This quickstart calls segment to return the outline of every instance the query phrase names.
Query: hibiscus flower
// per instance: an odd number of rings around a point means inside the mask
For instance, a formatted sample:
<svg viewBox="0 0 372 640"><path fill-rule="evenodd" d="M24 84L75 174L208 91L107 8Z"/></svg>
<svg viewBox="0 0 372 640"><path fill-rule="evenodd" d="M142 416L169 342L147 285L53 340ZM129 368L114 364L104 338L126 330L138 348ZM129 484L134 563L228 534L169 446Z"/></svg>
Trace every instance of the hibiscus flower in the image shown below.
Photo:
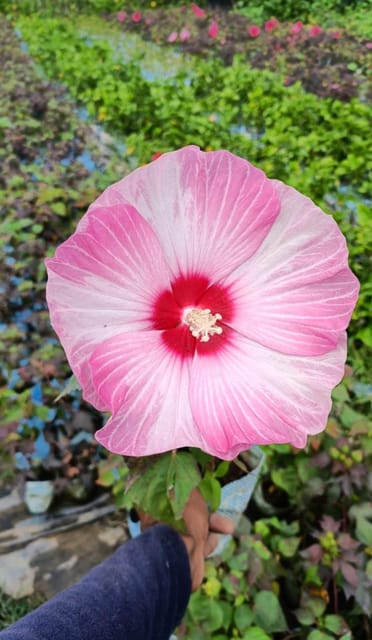
<svg viewBox="0 0 372 640"><path fill-rule="evenodd" d="M255 444L289 442L298 447L304 446L308 435L323 430L331 405L330 392L343 376L346 347L346 328L358 294L358 282L348 267L346 242L333 219L296 190L276 180L269 180L261 170L226 151L203 152L191 146L164 154L151 164L140 168L108 188L91 206L80 222L75 233L58 248L54 258L46 260L48 272L47 298L53 325L65 349L71 367L81 384L84 398L99 410L111 412L111 417L95 437L110 450L132 457L153 454L185 446L194 446L226 460Z"/></svg>

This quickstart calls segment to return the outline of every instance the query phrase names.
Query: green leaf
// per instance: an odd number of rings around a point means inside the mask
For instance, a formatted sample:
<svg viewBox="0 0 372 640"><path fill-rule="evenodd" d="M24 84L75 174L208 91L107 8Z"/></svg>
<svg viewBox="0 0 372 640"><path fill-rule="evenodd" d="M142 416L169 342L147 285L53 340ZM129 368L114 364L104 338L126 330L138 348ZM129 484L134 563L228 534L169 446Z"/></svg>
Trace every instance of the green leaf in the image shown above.
<svg viewBox="0 0 372 640"><path fill-rule="evenodd" d="M271 640L271 639L265 632L262 628L256 626L252 626L248 631L244 633L243 640Z"/></svg>
<svg viewBox="0 0 372 640"><path fill-rule="evenodd" d="M230 462L228 461L222 461L218 466L214 473L215 478L219 478L225 476L228 471L230 467Z"/></svg>
<svg viewBox="0 0 372 640"><path fill-rule="evenodd" d="M200 473L195 460L191 454L187 452L175 452L171 454L169 467L167 475L167 491L175 518L180 519L189 496L191 492L200 482Z"/></svg>
<svg viewBox="0 0 372 640"><path fill-rule="evenodd" d="M22 280L17 287L18 292L22 292L30 290L35 287L35 283L29 280Z"/></svg>
<svg viewBox="0 0 372 640"><path fill-rule="evenodd" d="M242 632L246 630L251 624L253 620L254 616L253 612L251 607L246 604L242 604L235 609L234 618L234 623L238 629Z"/></svg>
<svg viewBox="0 0 372 640"><path fill-rule="evenodd" d="M51 204L51 208L53 212L62 217L64 217L66 215L67 211L65 203L61 201L57 202L55 202Z"/></svg>
<svg viewBox="0 0 372 640"><path fill-rule="evenodd" d="M8 117L4 116L2 117L0 117L0 129L3 128L10 128L13 126L11 121L10 121Z"/></svg>
<svg viewBox="0 0 372 640"><path fill-rule="evenodd" d="M65 194L64 190L59 187L47 186L40 191L37 201L37 205L39 205L52 202L64 196Z"/></svg>
<svg viewBox="0 0 372 640"><path fill-rule="evenodd" d="M227 630L228 630L232 622L233 614L233 610L234 612L233 606L229 603L223 600L222 599L219 603L219 604L223 612L223 621L222 626Z"/></svg>
<svg viewBox="0 0 372 640"><path fill-rule="evenodd" d="M306 640L334 640L334 636L332 636L322 631L317 630L313 630L309 635Z"/></svg>
<svg viewBox="0 0 372 640"><path fill-rule="evenodd" d="M172 452L160 455L129 487L126 496L127 506L135 505L147 513L151 514L155 519L175 525L181 519L183 510L192 489L197 486L200 480L200 475L195 461L190 453L184 452Z"/></svg>
<svg viewBox="0 0 372 640"><path fill-rule="evenodd" d="M277 596L273 592L264 590L259 592L258 592L255 598L254 611L254 618L256 623L268 632L272 632L287 631L287 623Z"/></svg>
<svg viewBox="0 0 372 640"><path fill-rule="evenodd" d="M190 448L190 452L191 452L193 456L201 466L204 466L211 462L212 458L210 455L197 448Z"/></svg>
<svg viewBox="0 0 372 640"><path fill-rule="evenodd" d="M354 410L349 406L345 405L341 413L340 418L342 423L345 427L350 428L357 422L364 419L365 416L361 413L359 413Z"/></svg>
<svg viewBox="0 0 372 640"><path fill-rule="evenodd" d="M77 390L81 390L81 387L75 375L71 375L67 380L65 385L63 389L60 393L55 399L54 401L55 403L67 395L69 395L73 392Z"/></svg>
<svg viewBox="0 0 372 640"><path fill-rule="evenodd" d="M206 607L206 611L208 616L207 621L208 619L208 626L211 631L214 631L221 628L223 624L224 614L223 610L219 602L215 600L208 600L208 604Z"/></svg>
<svg viewBox="0 0 372 640"><path fill-rule="evenodd" d="M108 470L99 474L99 477L97 481L97 484L104 487L109 487L113 485L115 481L116 477L116 476L113 470Z"/></svg>
<svg viewBox="0 0 372 640"><path fill-rule="evenodd" d="M254 550L258 556L260 558L263 560L267 560L271 557L271 553L269 549L265 546L261 540L254 540L252 546Z"/></svg>
<svg viewBox="0 0 372 640"><path fill-rule="evenodd" d="M321 598L308 596L305 600L305 606L309 608L312 612L315 617L318 618L323 614L327 606L325 601Z"/></svg>
<svg viewBox="0 0 372 640"><path fill-rule="evenodd" d="M299 483L296 471L293 467L289 466L282 469L275 469L271 471L271 476L274 484L285 491L290 495L294 494L296 492Z"/></svg>
<svg viewBox="0 0 372 640"><path fill-rule="evenodd" d="M334 615L330 614L325 616L324 621L324 625L326 629L332 632L337 635L341 635L346 633L350 631L348 626L342 617L338 615Z"/></svg>
<svg viewBox="0 0 372 640"><path fill-rule="evenodd" d="M348 401L349 397L348 391L347 390L345 386L345 384L341 383L334 388L332 394L333 399L337 401L343 402Z"/></svg>
<svg viewBox="0 0 372 640"><path fill-rule="evenodd" d="M129 507L134 505L147 513L152 515L155 520L172 523L174 519L173 511L171 506L168 491L168 484L167 480L171 455L171 453L162 455L146 469L129 487L126 493L125 500L126 506Z"/></svg>
<svg viewBox="0 0 372 640"><path fill-rule="evenodd" d="M230 570L242 571L246 571L249 567L249 556L248 552L244 551L243 552L236 554L231 558L229 562L229 566Z"/></svg>
<svg viewBox="0 0 372 640"><path fill-rule="evenodd" d="M372 581L372 559L368 561L366 567L366 574L368 578L369 581Z"/></svg>
<svg viewBox="0 0 372 640"><path fill-rule="evenodd" d="M294 556L298 548L300 541L300 537L291 537L289 538L280 538L278 545L278 549L281 554L285 557L289 558Z"/></svg>
<svg viewBox="0 0 372 640"><path fill-rule="evenodd" d="M305 578L305 583L308 584L313 584L317 586L321 586L323 583L318 574L318 567L315 565L306 569Z"/></svg>
<svg viewBox="0 0 372 640"><path fill-rule="evenodd" d="M300 607L294 611L295 614L300 623L304 626L308 626L312 625L315 621L315 618L313 613L310 608L306 607Z"/></svg>
<svg viewBox="0 0 372 640"><path fill-rule="evenodd" d="M357 519L356 526L356 537L364 544L368 546L372 546L372 524L366 519L361 517Z"/></svg>
<svg viewBox="0 0 372 640"><path fill-rule="evenodd" d="M207 471L204 476L199 485L199 488L204 498L208 504L212 512L217 510L219 506L221 499L221 487L220 483L216 479L210 471Z"/></svg>
<svg viewBox="0 0 372 640"><path fill-rule="evenodd" d="M32 226L31 229L33 233L38 234L42 232L43 230L43 225L37 223Z"/></svg>
<svg viewBox="0 0 372 640"><path fill-rule="evenodd" d="M309 462L308 455L302 459L297 460L297 466L298 474L303 484L305 484L311 479L317 476L319 470L314 466L310 465Z"/></svg>
<svg viewBox="0 0 372 640"><path fill-rule="evenodd" d="M223 626L224 618L224 611L219 602L215 600L207 598L200 590L191 595L188 611L196 625L205 624L210 632L215 631Z"/></svg>

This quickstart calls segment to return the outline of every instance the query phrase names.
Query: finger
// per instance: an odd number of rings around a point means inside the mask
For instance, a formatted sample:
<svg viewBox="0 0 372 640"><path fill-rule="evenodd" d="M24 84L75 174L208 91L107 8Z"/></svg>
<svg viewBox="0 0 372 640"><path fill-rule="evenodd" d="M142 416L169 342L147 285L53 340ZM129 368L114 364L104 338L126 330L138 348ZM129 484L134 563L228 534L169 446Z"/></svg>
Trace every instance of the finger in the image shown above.
<svg viewBox="0 0 372 640"><path fill-rule="evenodd" d="M235 526L234 522L230 519L218 513L211 513L209 520L209 525L210 531L218 533L231 534L235 531Z"/></svg>
<svg viewBox="0 0 372 640"><path fill-rule="evenodd" d="M204 556L207 557L212 553L217 546L219 539L217 534L215 533L210 533L205 543L204 550Z"/></svg>
<svg viewBox="0 0 372 640"><path fill-rule="evenodd" d="M194 549L194 551L191 555L190 561L191 565L192 591L197 590L200 586L203 580L205 571L204 555L202 547L197 549Z"/></svg>
<svg viewBox="0 0 372 640"><path fill-rule="evenodd" d="M181 537L185 545L189 556L193 553L195 547L195 543L192 537L188 536L190 535L181 534Z"/></svg>
<svg viewBox="0 0 372 640"><path fill-rule="evenodd" d="M207 537L208 533L209 519L208 508L206 503L199 490L195 488L191 493L184 509L183 516L187 531L194 539L196 543L204 543L204 541Z"/></svg>

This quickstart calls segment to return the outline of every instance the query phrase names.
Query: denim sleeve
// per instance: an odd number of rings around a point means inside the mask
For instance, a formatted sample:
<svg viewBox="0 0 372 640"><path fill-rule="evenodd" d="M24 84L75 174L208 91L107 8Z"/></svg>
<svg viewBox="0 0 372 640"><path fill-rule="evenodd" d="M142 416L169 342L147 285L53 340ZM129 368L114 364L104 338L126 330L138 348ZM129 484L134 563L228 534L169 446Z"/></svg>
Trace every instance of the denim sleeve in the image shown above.
<svg viewBox="0 0 372 640"><path fill-rule="evenodd" d="M187 606L191 590L191 580L189 562L185 546L178 533L164 525L158 525L149 529L139 537L124 544L109 558L89 572L80 582L56 596L0 633L0 640L168 640L175 627L179 624Z"/></svg>

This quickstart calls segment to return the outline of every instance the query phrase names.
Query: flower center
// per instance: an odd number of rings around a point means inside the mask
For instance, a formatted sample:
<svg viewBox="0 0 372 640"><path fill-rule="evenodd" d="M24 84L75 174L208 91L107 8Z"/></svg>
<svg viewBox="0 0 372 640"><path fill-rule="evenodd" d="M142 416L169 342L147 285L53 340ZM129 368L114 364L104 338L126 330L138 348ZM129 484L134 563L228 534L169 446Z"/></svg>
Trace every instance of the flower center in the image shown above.
<svg viewBox="0 0 372 640"><path fill-rule="evenodd" d="M219 313L215 314L212 314L210 309L192 309L185 312L184 320L189 327L191 334L202 342L208 342L211 336L216 334L220 335L223 331L221 327L216 326L216 322L222 319L222 317Z"/></svg>

